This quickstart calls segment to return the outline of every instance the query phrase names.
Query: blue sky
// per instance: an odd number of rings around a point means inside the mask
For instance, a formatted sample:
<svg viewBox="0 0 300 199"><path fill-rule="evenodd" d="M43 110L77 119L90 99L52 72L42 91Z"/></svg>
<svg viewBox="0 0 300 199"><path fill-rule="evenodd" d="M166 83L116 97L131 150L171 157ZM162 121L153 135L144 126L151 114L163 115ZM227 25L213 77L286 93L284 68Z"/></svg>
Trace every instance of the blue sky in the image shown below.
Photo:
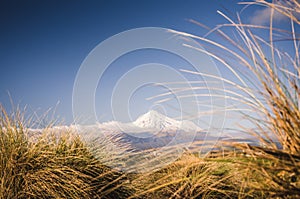
<svg viewBox="0 0 300 199"><path fill-rule="evenodd" d="M57 0L45 0L41 1L35 0L22 1L12 0L0 1L0 22L1 26L0 37L0 101L6 108L10 109L9 92L14 103L23 106L28 105L28 112L37 111L41 113L54 106L59 102L56 113L68 123L72 121L72 96L73 86L77 72L82 62L93 48L106 39L120 32L135 28L146 27L157 27L168 28L203 35L208 31L189 22L188 19L193 19L211 27L226 21L216 12L220 10L232 16L244 6L238 5L236 0L190 0L186 1L172 0L167 1L149 0L142 1L138 0L123 1L109 0L90 1L68 0L61 1ZM112 67L99 85L99 93L103 92L109 95L116 81L135 64L139 64L151 62L159 62L168 64L168 60L173 59L168 55L163 53L159 56L157 52L151 51L145 52L137 52L130 62L118 60L119 66ZM112 120L108 98L102 99L102 95L97 94L97 113L103 121ZM136 117L154 105L142 101L144 95L136 94L138 100L129 106L138 106L132 113L132 117ZM177 63L176 69L185 64L175 60L171 65ZM124 69L119 69L122 64Z"/></svg>

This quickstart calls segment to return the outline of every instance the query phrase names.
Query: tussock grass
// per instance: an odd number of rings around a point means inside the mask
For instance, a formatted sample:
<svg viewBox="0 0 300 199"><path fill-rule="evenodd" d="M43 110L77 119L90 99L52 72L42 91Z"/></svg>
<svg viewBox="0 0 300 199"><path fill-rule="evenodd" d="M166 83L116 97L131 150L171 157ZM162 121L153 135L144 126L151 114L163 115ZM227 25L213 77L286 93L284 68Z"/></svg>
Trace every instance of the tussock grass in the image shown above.
<svg viewBox="0 0 300 199"><path fill-rule="evenodd" d="M299 28L300 4L295 0L270 2L263 0L258 0L254 2L245 2L241 4L261 5L270 9L270 19L269 26L243 23L238 15L236 21L219 12L229 23L220 25L210 31L206 38L182 32L173 31L174 33L199 40L206 50L191 46L189 47L207 54L228 69L237 81L192 71L184 71L192 74L212 77L225 83L226 97L233 107L239 108L244 118L251 122L253 127L244 127L239 130L254 136L260 141L260 146L250 146L246 144L238 144L234 146L243 150L249 157L242 161L236 161L234 166L239 168L242 179L248 189L264 193L264 197L296 198L300 196L300 107L300 82L299 35L295 29ZM276 27L274 21L274 12L279 12L287 17L290 24L290 29L286 30ZM290 48L284 48L288 51L281 50L279 41L286 41ZM209 39L210 34L218 35L217 40ZM243 193L248 192L241 188L239 195L244 197ZM246 172L250 176L243 176Z"/></svg>
<svg viewBox="0 0 300 199"><path fill-rule="evenodd" d="M52 132L47 132L47 129L37 138L33 141L28 138L26 129L22 121L23 117L19 112L13 115L8 115L1 106L0 129L0 198L124 198L130 194L130 190L121 184L127 179L123 173L115 171L105 166L94 157L90 150L80 138L70 132L63 132L58 136Z"/></svg>
<svg viewBox="0 0 300 199"><path fill-rule="evenodd" d="M226 164L222 162L202 160L190 154L188 155L184 155L181 159L166 167L158 171L146 174L136 177L132 183L135 187L136 191L134 198L230 198L238 193L234 186L235 183L232 177L233 173L231 169L230 163ZM229 190L233 191L230 194Z"/></svg>

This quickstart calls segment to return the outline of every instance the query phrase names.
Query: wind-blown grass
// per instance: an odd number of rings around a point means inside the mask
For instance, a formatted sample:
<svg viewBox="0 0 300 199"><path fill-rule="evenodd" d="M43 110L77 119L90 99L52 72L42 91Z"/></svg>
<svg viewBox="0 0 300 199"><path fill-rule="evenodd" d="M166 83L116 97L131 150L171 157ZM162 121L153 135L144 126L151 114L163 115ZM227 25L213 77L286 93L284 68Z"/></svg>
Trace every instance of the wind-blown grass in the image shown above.
<svg viewBox="0 0 300 199"><path fill-rule="evenodd" d="M264 192L266 197L300 197L300 191L300 110L299 106L300 88L300 82L299 35L294 27L299 26L300 5L297 0L268 2L264 0L260 0L253 2L243 2L243 4L262 5L271 9L269 26L243 23L238 15L236 21L219 12L229 23L218 26L210 31L206 37L175 31L171 32L198 40L206 48L205 50L192 46L186 46L207 54L225 67L231 72L237 81L192 71L183 71L197 75L208 76L224 82L226 95L233 107L243 106L240 110L244 118L252 123L252 128L246 127L239 129L256 137L260 142L261 147L242 144L236 145L252 157L251 161L243 162L234 165L240 167L240 173L257 173L246 178L247 187L251 189ZM276 28L273 19L275 11L287 16L290 22L290 31ZM280 44L275 41L288 41L287 52L280 49ZM217 41L209 38L211 34L217 34ZM265 181L258 180L257 175L261 176ZM245 108L251 112L242 112Z"/></svg>

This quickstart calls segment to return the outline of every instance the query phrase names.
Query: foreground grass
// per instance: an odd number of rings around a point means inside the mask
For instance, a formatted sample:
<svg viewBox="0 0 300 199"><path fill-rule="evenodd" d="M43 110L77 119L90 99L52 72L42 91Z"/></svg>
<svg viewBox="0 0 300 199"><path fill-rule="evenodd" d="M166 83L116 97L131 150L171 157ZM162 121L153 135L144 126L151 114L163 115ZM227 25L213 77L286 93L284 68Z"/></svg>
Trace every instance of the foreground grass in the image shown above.
<svg viewBox="0 0 300 199"><path fill-rule="evenodd" d="M102 164L100 160L95 158L89 147L78 137L69 132L64 132L59 135L46 132L33 140L29 139L19 116L9 116L3 108L0 120L0 198L269 198L273 197L286 198L295 198L299 196L300 181L299 176L299 160L286 154L282 154L273 159L256 155L248 156L240 155L211 158L200 158L193 154L185 154L175 162L159 170L140 174L128 174L116 171ZM282 167L281 161L286 165Z"/></svg>
<svg viewBox="0 0 300 199"><path fill-rule="evenodd" d="M227 162L207 161L196 157L190 154L184 156L179 160L173 164L163 169L146 175L144 174L134 180L133 183L136 189L136 194L132 197L143 198L230 198L238 195L239 191L235 188L236 180L238 178L233 178L234 173L232 164Z"/></svg>
<svg viewBox="0 0 300 199"><path fill-rule="evenodd" d="M138 176L132 182L135 188L135 194L130 198L299 198L299 193L300 183L299 176L295 175L296 170L290 171L288 167L283 168L279 166L273 161L266 159L249 157L243 156L233 157L206 158L206 159L196 157L190 154L183 156L181 159L165 168L155 172ZM272 179L265 177L269 174ZM289 183L289 187L285 186Z"/></svg>
<svg viewBox="0 0 300 199"><path fill-rule="evenodd" d="M94 158L91 152L79 138L69 132L65 132L58 136L46 131L33 141L29 140L25 127L24 128L20 114L9 116L1 107L0 128L0 198L101 198L124 198L130 194L130 190L124 187L122 183L126 180L126 176L105 166L100 162Z"/></svg>

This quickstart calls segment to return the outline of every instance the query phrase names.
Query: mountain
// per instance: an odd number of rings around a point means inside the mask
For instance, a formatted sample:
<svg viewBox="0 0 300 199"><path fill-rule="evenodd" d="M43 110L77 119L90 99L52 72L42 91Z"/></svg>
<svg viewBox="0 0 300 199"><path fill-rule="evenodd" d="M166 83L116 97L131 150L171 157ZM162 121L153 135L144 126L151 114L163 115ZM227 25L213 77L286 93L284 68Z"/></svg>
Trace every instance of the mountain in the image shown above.
<svg viewBox="0 0 300 199"><path fill-rule="evenodd" d="M137 120L133 122L134 125L141 128L145 128L161 130L171 128L176 128L179 126L179 122L166 116L159 113L153 110L152 110L142 115L136 119Z"/></svg>
<svg viewBox="0 0 300 199"><path fill-rule="evenodd" d="M168 117L156 111L152 110L138 117L135 121L128 123L123 123L115 121L108 122L99 124L99 128L105 131L111 131L115 133L114 136L118 138L118 140L124 143L128 143L136 149L141 150L160 147L170 144L172 145L187 142L193 140L197 133L201 132L201 128L196 125L192 122L187 120L179 121Z"/></svg>
<svg viewBox="0 0 300 199"><path fill-rule="evenodd" d="M127 123L123 123L118 121L114 121L106 122L88 126L82 125L59 126L55 126L47 130L58 133L67 131L71 132L75 132L88 141L91 140L101 140L102 138L109 137L127 144L134 146L134 148L141 150L151 148L161 147L175 140L175 144L185 142L190 140L194 138L195 134L201 132L201 128L192 122L187 120L179 121L168 117L156 111L152 110L138 117L135 121ZM44 129L31 129L30 132L36 135L41 133Z"/></svg>
<svg viewBox="0 0 300 199"><path fill-rule="evenodd" d="M200 132L201 128L196 125L192 122L187 120L179 121L168 117L156 111L152 110L138 117L134 122L124 123L116 121L112 121L98 124L99 129L109 134L109 132L121 132L129 134L132 136L140 138L146 138L154 136L154 135L159 136L164 136L168 134L174 134L177 132L181 131L189 133L193 133Z"/></svg>
<svg viewBox="0 0 300 199"><path fill-rule="evenodd" d="M149 149L158 149L162 147L184 146L184 147L188 146L192 150L197 150L201 149L203 151L210 148L211 145L216 143L218 140L230 142L247 143L254 145L255 141L243 138L239 139L234 139L227 135L223 135L222 137L212 135L212 133L206 132L191 121L185 120L177 120L166 116L156 111L152 110L138 117L134 122L124 123L117 121L113 121L95 124L93 125L84 125L56 126L46 129L28 129L29 136L35 141L42 133L44 131L52 132L58 135L64 132L73 132L78 134L87 141L92 143L94 148L98 143L102 147L103 143L108 146L114 148L122 150L128 146L130 151L141 151Z"/></svg>
<svg viewBox="0 0 300 199"><path fill-rule="evenodd" d="M154 129L158 131L164 131L162 132L168 131L172 131L181 130L189 132L187 131L192 131L197 132L202 130L196 125L192 122L187 120L179 121L175 120L153 110L150 110L150 111L143 115L142 115L135 120L132 124L138 127L143 128L150 129Z"/></svg>

